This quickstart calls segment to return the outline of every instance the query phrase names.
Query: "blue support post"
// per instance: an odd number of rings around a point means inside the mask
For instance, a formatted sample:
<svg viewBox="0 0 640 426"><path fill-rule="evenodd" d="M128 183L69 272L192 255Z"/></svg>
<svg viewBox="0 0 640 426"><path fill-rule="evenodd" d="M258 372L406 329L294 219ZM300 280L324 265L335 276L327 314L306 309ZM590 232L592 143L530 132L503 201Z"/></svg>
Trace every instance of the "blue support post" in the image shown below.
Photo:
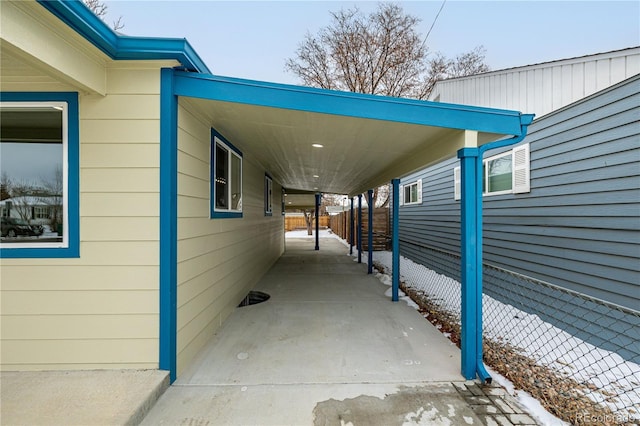
<svg viewBox="0 0 640 426"><path fill-rule="evenodd" d="M399 243L399 179L393 179L392 182L392 301L397 302L399 299L399 288L400 266Z"/></svg>
<svg viewBox="0 0 640 426"><path fill-rule="evenodd" d="M373 190L368 190L367 194L368 214L368 274L372 274L373 268Z"/></svg>
<svg viewBox="0 0 640 426"><path fill-rule="evenodd" d="M319 249L319 223L320 219L319 217L320 197L320 193L316 193L315 196L315 212L316 224L315 229L316 227L315 244L315 250L318 251Z"/></svg>
<svg viewBox="0 0 640 426"><path fill-rule="evenodd" d="M476 182L478 174L477 166L479 153L477 148L463 148L457 152L461 162L461 226L462 282L461 290L462 296L461 305L461 364L462 374L468 381L476 378L476 372L477 334L482 334L482 330L478 328L477 296L478 278L482 270L480 249L476 231L477 227L477 215L478 197L482 197L482 191L478 194Z"/></svg>
<svg viewBox="0 0 640 426"><path fill-rule="evenodd" d="M362 225L361 227L362 221L362 194L358 194L358 227L357 234L358 236L357 241L358 259L358 263L362 263Z"/></svg>
<svg viewBox="0 0 640 426"><path fill-rule="evenodd" d="M349 254L351 255L353 254L354 238L354 200L352 196L350 199L350 228L349 232L350 238L350 249Z"/></svg>

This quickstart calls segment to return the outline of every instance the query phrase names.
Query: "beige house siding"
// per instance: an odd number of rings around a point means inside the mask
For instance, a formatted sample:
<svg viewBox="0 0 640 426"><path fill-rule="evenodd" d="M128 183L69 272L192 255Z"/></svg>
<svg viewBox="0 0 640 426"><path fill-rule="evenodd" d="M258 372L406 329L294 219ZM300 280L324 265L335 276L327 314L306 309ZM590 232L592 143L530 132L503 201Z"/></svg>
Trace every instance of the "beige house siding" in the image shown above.
<svg viewBox="0 0 640 426"><path fill-rule="evenodd" d="M250 153L243 151L243 217L231 219L210 219L210 120L181 101L178 118L179 127L178 138L178 261L177 270L178 282L177 305L177 371L179 375L248 292L267 271L284 251L284 222L280 206L281 187L275 181L273 188L274 199L273 216L264 216L264 168L253 161ZM242 150L242 141L231 141L238 149Z"/></svg>
<svg viewBox="0 0 640 426"><path fill-rule="evenodd" d="M80 130L80 257L68 259L1 259L1 370L125 368L158 368L159 304L159 113L160 72L157 64L121 63L105 69L107 95L79 93ZM9 82L3 82L2 90L24 90L24 86L15 87ZM53 85L50 90L59 90L59 86Z"/></svg>

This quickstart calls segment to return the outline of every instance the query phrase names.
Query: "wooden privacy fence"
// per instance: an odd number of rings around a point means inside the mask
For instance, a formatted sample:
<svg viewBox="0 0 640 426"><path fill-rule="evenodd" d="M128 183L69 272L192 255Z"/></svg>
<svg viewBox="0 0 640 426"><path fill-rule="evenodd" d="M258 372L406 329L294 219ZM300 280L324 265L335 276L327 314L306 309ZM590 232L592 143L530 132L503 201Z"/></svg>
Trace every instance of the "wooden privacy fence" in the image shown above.
<svg viewBox="0 0 640 426"><path fill-rule="evenodd" d="M373 218L373 251L390 250L390 236L389 209L385 208L374 209ZM350 243L350 212L346 211L330 217L330 222L329 227L336 235ZM368 209L362 209L362 244L363 250L368 251ZM358 217L357 210L354 210L354 246L357 246L357 241Z"/></svg>
<svg viewBox="0 0 640 426"><path fill-rule="evenodd" d="M306 222L304 216L285 216L285 230L288 231L299 229L306 229L307 227ZM329 216L320 216L319 226L325 228L329 227ZM315 217L312 222L312 229L316 230L315 229Z"/></svg>

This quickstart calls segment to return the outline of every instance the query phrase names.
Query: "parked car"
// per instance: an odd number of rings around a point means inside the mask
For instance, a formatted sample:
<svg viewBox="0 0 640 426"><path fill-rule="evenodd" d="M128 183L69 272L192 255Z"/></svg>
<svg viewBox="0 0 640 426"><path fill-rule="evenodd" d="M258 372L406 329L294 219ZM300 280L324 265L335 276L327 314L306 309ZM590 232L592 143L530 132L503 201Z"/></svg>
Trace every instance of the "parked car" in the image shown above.
<svg viewBox="0 0 640 426"><path fill-rule="evenodd" d="M23 220L7 217L2 217L0 223L0 233L2 237L8 237L12 238L18 236L38 236L43 235L44 229L41 225L32 225Z"/></svg>

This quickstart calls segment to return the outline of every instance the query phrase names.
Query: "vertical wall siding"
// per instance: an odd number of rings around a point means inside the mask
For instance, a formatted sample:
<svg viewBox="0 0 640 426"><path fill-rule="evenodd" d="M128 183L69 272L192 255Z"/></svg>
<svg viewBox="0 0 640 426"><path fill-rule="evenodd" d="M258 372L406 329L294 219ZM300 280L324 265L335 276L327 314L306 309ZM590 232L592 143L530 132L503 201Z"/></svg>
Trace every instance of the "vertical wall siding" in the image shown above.
<svg viewBox="0 0 640 426"><path fill-rule="evenodd" d="M564 60L488 73L483 75L442 81L437 84L430 98L445 102L507 109L533 113L539 117L579 100L640 73L640 47L581 58Z"/></svg>
<svg viewBox="0 0 640 426"><path fill-rule="evenodd" d="M531 144L531 193L484 197L484 260L487 264L635 310L640 310L640 222L637 215L640 210L640 111L639 76L534 122L525 141ZM459 267L453 268L440 251L459 253L459 203L453 200L453 169L458 163L458 159L452 159L405 178L403 182L423 178L423 203L418 206L406 206L400 208L400 234L402 254L439 272L460 279ZM503 301L507 292L499 290L510 283L485 274L485 288L489 294ZM532 297L532 307L539 300Z"/></svg>
<svg viewBox="0 0 640 426"><path fill-rule="evenodd" d="M207 119L200 117L192 110L181 104L179 110L178 163L178 304L177 327L178 375L183 370L248 292L281 255L284 249L284 220L280 212L279 197L274 195L274 216L264 216L264 180L265 170L253 161L249 152L243 152L243 219L209 219L209 186L210 125ZM282 188L274 181L273 194L280 194ZM243 141L229 141L241 150Z"/></svg>
<svg viewBox="0 0 640 426"><path fill-rule="evenodd" d="M145 69L138 65L132 67L107 70L108 95L81 95L79 99L80 127L80 259L3 259L1 268L2 294L1 357L3 370L36 370L114 368L158 368L158 265L159 239L158 232L159 150L159 73L157 68Z"/></svg>

